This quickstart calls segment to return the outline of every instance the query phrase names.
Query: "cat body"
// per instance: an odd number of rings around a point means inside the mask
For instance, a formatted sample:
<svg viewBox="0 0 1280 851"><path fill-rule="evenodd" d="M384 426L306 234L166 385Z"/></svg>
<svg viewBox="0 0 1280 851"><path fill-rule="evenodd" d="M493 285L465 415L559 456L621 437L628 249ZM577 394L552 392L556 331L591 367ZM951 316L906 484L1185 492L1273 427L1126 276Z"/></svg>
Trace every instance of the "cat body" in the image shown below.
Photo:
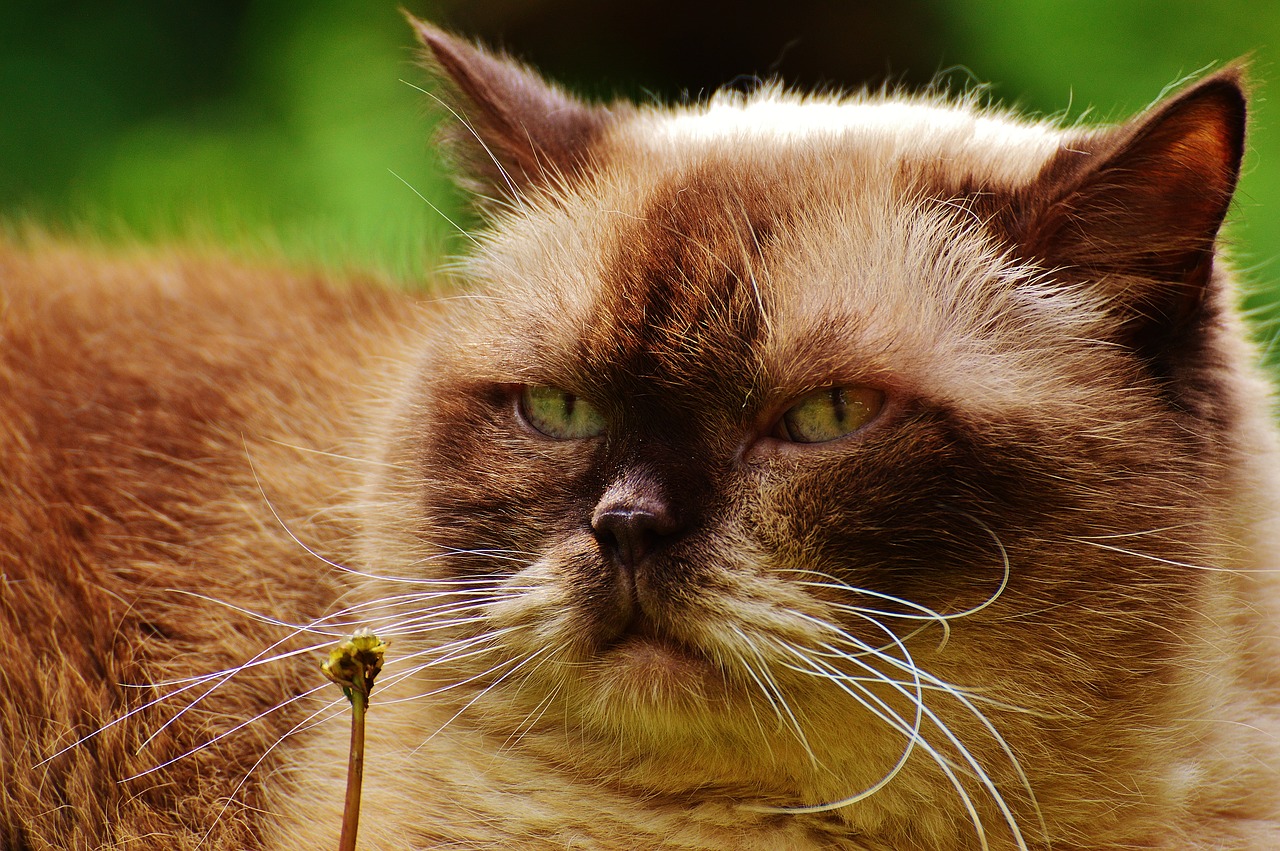
<svg viewBox="0 0 1280 851"><path fill-rule="evenodd" d="M805 98L770 88L677 109L584 106L517 65L414 22L465 123L456 143L490 222L464 266L465 291L435 301L192 260L105 261L55 244L0 253L4 505L0 528L5 655L0 836L6 848L127 846L309 849L337 844L347 750L345 702L318 673L319 650L360 627L391 641L370 714L360 843L367 848L1271 848L1280 844L1280 597L1276 432L1215 243L1240 168L1245 107L1238 71L1216 74L1120 128L1064 129L938 98Z"/></svg>

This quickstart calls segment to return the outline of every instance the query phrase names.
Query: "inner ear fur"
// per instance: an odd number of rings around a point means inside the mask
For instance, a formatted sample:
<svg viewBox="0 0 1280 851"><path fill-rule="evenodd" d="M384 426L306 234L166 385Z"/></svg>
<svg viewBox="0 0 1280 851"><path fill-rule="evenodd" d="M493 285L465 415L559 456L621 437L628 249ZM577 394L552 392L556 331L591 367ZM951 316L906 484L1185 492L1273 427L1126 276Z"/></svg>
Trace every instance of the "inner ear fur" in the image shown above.
<svg viewBox="0 0 1280 851"><path fill-rule="evenodd" d="M1103 288L1113 309L1122 314L1133 344L1141 347L1156 337L1175 332L1199 314L1211 287L1215 244L1238 180L1245 142L1246 104L1242 68L1231 67L1202 80L1126 125L1078 140L1061 151L1042 172L1031 191L1030 215L1024 230L1023 247L1052 268L1073 269L1072 275Z"/></svg>
<svg viewBox="0 0 1280 851"><path fill-rule="evenodd" d="M485 50L406 14L422 46L425 63L445 87L444 100L456 113L461 125L453 128L448 140L460 155L462 168L472 177L473 188L488 196L516 200L531 187L544 186L577 177L589 167L589 149L611 120L609 109L587 105L541 78L536 72L509 58Z"/></svg>

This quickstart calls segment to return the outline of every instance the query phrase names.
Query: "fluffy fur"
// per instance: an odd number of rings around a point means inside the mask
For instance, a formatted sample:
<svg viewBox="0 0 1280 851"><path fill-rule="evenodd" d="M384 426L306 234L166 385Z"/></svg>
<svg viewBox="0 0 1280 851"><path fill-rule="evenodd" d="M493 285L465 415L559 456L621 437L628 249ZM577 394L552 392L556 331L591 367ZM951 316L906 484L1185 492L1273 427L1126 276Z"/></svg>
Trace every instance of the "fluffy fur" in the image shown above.
<svg viewBox="0 0 1280 851"><path fill-rule="evenodd" d="M413 22L462 119L454 146L488 215L458 296L423 304L376 288L165 256L118 261L44 242L0 251L0 695L0 844L7 849L116 847L313 849L337 844L346 754L344 702L318 673L319 649L360 626L391 640L391 655L372 704L361 842L365 848L1272 848L1280 844L1280 590L1276 435L1216 243L1240 167L1246 105L1236 70L1211 76L1122 127L1064 129L963 103L893 97L805 98L772 88L676 109L585 106L514 63ZM797 403L826 388L864 388L884 405L832 441L798 443L778 423ZM599 412L601 431L569 436L541 433L521 403L526 387L553 387Z"/></svg>

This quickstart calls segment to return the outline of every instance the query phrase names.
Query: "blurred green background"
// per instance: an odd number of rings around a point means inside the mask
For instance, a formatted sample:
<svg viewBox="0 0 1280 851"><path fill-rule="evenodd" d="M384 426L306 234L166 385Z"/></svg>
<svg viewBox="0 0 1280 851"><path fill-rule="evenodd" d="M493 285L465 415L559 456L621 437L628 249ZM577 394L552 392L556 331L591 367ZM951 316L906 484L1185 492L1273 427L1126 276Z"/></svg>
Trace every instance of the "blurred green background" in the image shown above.
<svg viewBox="0 0 1280 851"><path fill-rule="evenodd" d="M110 240L183 241L332 266L363 268L399 280L417 280L462 244L452 226L422 198L466 225L465 200L452 188L430 141L436 114L430 99L407 83L425 84L396 0L67 0L0 0L0 219L10 231L32 225ZM614 3L592 0L419 0L403 3L410 11L505 48L589 95L671 99L774 74L801 84L848 88L887 80L921 86L941 74L957 88L990 81L995 98L1039 114L1113 121L1141 109L1186 75L1248 56L1255 86L1251 147L1229 234L1233 254L1256 290L1250 301L1264 326L1275 325L1280 270L1280 115L1268 93L1280 90L1280 2L1265 0L826 0Z"/></svg>

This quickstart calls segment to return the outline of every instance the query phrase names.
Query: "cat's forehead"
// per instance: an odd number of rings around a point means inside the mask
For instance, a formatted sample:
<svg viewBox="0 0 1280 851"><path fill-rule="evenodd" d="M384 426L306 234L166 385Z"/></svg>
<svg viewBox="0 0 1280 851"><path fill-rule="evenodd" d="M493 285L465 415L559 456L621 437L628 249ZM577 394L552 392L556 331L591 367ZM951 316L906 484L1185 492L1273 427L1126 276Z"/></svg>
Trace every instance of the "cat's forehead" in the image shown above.
<svg viewBox="0 0 1280 851"><path fill-rule="evenodd" d="M1061 143L1062 133L985 114L966 104L950 108L917 102L806 102L773 96L723 101L684 111L641 114L604 144L594 176L554 199L513 216L476 261L481 277L494 281L521 332L510 360L524 364L580 364L592 375L625 368L633 374L713 383L769 374L774 382L795 389L829 382L904 375L913 385L973 395L974 380L988 390L1004 378L988 369L984 358L1017 366L992 318L1018 316L1017 323L1061 322L1063 294L1050 295L1032 285L1038 270L1018 263L966 202L950 194L957 183L1011 192L1030 181ZM1070 328L1061 337L1078 337L1086 329Z"/></svg>

